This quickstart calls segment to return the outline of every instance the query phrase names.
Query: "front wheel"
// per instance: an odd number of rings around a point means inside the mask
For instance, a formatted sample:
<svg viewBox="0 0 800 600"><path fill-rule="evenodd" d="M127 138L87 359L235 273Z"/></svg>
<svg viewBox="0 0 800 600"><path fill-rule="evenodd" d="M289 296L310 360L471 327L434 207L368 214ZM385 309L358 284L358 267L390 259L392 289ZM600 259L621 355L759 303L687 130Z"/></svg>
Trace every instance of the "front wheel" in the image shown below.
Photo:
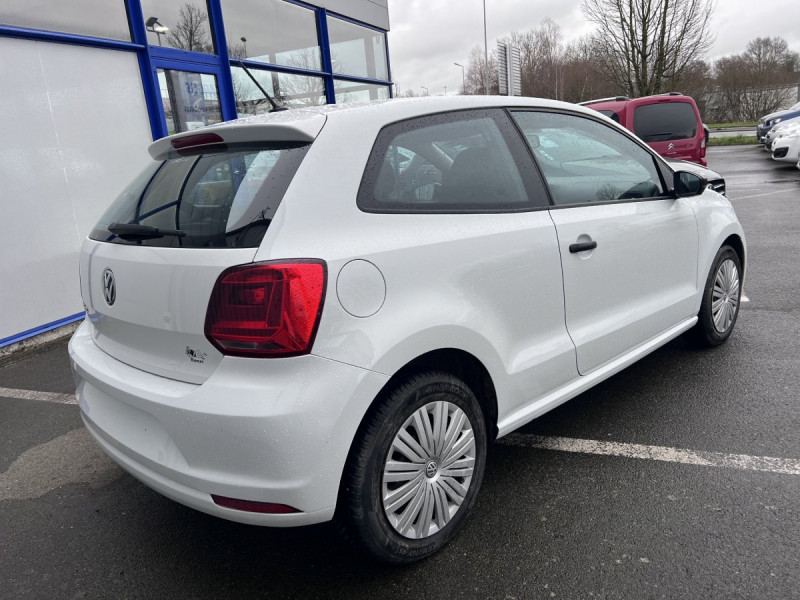
<svg viewBox="0 0 800 600"><path fill-rule="evenodd" d="M732 247L725 245L718 251L707 279L697 324L687 334L688 339L698 345L707 346L716 346L725 342L732 332L738 316L741 296L741 262L739 256Z"/></svg>
<svg viewBox="0 0 800 600"><path fill-rule="evenodd" d="M413 376L393 389L367 418L353 447L344 477L337 520L345 535L372 555L384 561L397 564L413 562L433 554L452 538L474 504L483 477L487 446L486 426L481 408L473 391L459 378L443 372L430 372Z"/></svg>

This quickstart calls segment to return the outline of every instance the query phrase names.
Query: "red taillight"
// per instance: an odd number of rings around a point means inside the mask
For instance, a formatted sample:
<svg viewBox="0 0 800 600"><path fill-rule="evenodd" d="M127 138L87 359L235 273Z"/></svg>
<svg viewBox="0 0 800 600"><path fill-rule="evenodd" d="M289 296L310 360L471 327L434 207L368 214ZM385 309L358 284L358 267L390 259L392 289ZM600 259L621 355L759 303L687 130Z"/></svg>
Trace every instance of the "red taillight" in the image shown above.
<svg viewBox="0 0 800 600"><path fill-rule="evenodd" d="M280 357L300 355L310 352L322 310L326 281L325 262L308 260L289 263L260 263L231 268L223 272L214 286L206 316L205 335L223 354L247 357Z"/></svg>
<svg viewBox="0 0 800 600"><path fill-rule="evenodd" d="M212 496L214 503L220 506L237 510L250 512L272 514L284 514L299 513L300 511L288 505L255 501L244 500L213 495Z"/></svg>

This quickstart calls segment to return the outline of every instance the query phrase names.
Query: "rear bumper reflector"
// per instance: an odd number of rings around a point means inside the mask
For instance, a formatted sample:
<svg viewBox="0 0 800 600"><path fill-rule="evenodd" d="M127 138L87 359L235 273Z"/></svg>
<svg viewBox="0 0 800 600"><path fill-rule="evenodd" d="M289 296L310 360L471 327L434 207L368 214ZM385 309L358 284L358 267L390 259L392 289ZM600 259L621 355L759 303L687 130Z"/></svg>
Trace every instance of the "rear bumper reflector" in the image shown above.
<svg viewBox="0 0 800 600"><path fill-rule="evenodd" d="M236 510L256 513L273 514L285 514L300 513L301 511L288 505L273 503L238 499L214 495L210 495L216 505Z"/></svg>

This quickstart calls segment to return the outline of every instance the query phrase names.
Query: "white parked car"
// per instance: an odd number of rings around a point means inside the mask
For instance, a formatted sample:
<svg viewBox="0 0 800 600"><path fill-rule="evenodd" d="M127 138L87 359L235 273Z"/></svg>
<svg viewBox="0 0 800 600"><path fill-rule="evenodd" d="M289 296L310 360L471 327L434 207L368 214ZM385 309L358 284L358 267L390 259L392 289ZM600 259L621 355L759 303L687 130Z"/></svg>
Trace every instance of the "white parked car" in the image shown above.
<svg viewBox="0 0 800 600"><path fill-rule="evenodd" d="M89 433L125 470L164 495L209 514L244 523L282 527L334 520L352 540L382 560L401 564L429 556L453 537L474 504L483 475L488 444L604 380L682 333L705 345L719 345L730 336L737 318L746 258L744 234L729 201L698 175L670 165L632 134L595 111L555 101L497 96L395 100L361 106L308 108L250 118L158 140L149 148L154 161L115 201L85 241L80 260L81 289L88 316L69 343L81 413Z"/></svg>
<svg viewBox="0 0 800 600"><path fill-rule="evenodd" d="M800 117L792 119L788 119L777 124L770 129L766 134L764 138L764 149L771 153L772 144L777 137L787 130L800 124Z"/></svg>
<svg viewBox="0 0 800 600"><path fill-rule="evenodd" d="M770 148L772 157L775 161L796 163L800 158L800 123L785 127L773 140Z"/></svg>

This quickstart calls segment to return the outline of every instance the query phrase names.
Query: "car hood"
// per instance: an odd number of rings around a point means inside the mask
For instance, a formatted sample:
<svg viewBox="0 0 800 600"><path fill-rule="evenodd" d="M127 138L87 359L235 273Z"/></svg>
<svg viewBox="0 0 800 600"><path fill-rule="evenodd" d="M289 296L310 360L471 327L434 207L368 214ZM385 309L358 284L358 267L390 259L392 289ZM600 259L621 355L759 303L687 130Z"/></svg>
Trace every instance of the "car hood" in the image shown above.
<svg viewBox="0 0 800 600"><path fill-rule="evenodd" d="M761 117L760 122L765 123L770 120L774 118L778 117L784 114L791 112L790 110L786 110L777 111Z"/></svg>

